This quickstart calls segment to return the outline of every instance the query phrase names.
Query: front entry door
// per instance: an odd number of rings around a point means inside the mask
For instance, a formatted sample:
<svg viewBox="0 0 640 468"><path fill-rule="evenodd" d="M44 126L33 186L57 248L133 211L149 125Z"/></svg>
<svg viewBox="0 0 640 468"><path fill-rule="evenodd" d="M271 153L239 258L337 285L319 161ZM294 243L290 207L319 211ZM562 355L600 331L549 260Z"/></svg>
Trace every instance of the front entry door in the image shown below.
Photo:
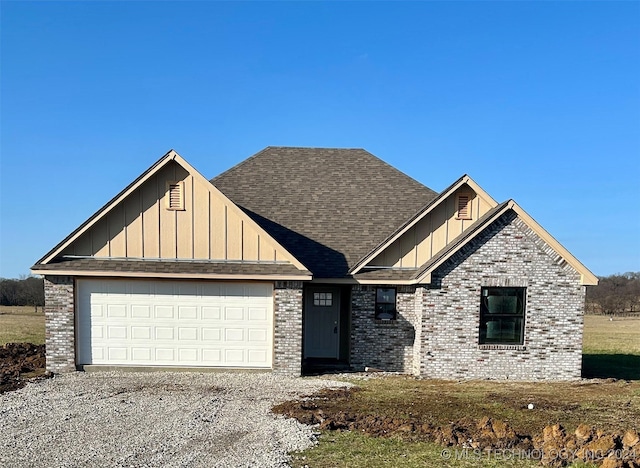
<svg viewBox="0 0 640 468"><path fill-rule="evenodd" d="M303 320L304 336L304 358L339 358L340 317L339 288L329 288L311 287L306 290L305 305L305 312Z"/></svg>

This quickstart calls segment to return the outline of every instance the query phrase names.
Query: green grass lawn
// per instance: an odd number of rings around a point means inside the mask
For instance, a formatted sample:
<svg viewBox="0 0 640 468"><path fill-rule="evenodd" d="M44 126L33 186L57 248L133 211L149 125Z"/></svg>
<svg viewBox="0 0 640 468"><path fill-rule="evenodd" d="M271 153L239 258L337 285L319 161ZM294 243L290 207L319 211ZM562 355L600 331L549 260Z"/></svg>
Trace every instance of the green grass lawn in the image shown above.
<svg viewBox="0 0 640 468"><path fill-rule="evenodd" d="M320 446L294 455L292 465L298 467L381 468L396 468L413 467L428 468L451 467L466 468L483 467L487 468L510 467L531 468L540 466L537 460L515 460L497 453L490 457L481 457L470 450L443 447L437 444L421 442L406 442L396 438L375 438L349 431L322 434Z"/></svg>
<svg viewBox="0 0 640 468"><path fill-rule="evenodd" d="M27 342L35 344L45 344L45 319L43 311L39 306L37 313L32 306L0 306L0 345L16 342Z"/></svg>
<svg viewBox="0 0 640 468"><path fill-rule="evenodd" d="M640 380L640 317L627 317L610 319L605 316L586 316L583 347L583 376L589 378L613 378L635 380Z"/></svg>

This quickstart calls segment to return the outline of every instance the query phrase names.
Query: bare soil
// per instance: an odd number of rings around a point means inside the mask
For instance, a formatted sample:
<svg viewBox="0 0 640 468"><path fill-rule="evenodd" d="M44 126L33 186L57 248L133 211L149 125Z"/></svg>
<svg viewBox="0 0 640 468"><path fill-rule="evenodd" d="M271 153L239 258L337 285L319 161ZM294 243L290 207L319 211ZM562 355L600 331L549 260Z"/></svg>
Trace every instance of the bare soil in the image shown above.
<svg viewBox="0 0 640 468"><path fill-rule="evenodd" d="M640 437L635 429L606 431L587 424L581 424L573 431L568 431L560 424L547 425L537 433L526 433L513 427L509 422L486 415L478 418L465 417L442 424L435 424L429 414L423 414L414 407L409 415L399 406L395 415L391 413L383 414L364 410L358 404L352 405L352 398L362 390L354 388L326 389L303 400L285 402L273 408L272 412L294 418L304 424L318 425L321 430L336 431L357 431L375 437L398 437L409 442L433 442L445 446L454 446L487 452L506 449L539 452L542 465L560 467L579 460L596 463L609 468L630 468L640 466Z"/></svg>
<svg viewBox="0 0 640 468"><path fill-rule="evenodd" d="M37 345L30 343L8 343L0 347L0 394L6 392L15 390L24 387L29 380L33 379L46 378L52 375L45 370L45 345Z"/></svg>

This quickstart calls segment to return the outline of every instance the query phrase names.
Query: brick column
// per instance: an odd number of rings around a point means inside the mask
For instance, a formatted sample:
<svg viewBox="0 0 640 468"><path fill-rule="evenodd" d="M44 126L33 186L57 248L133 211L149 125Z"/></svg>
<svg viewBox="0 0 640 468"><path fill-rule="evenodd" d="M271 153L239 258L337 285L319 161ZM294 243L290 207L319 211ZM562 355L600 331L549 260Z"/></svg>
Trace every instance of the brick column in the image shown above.
<svg viewBox="0 0 640 468"><path fill-rule="evenodd" d="M300 376L302 364L302 320L303 298L303 283L298 281L276 281L275 286L275 310L274 350L273 372L293 376Z"/></svg>
<svg viewBox="0 0 640 468"><path fill-rule="evenodd" d="M70 372L75 371L75 344L74 321L74 282L72 277L66 276L45 276L44 282L45 298L46 349L46 370L56 373Z"/></svg>

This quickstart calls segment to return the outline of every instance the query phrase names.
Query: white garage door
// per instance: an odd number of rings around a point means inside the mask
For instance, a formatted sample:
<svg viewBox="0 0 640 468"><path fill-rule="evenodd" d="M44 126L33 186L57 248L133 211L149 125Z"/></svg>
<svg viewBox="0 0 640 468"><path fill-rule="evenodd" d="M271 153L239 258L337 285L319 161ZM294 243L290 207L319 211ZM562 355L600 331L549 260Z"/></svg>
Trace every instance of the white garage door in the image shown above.
<svg viewBox="0 0 640 468"><path fill-rule="evenodd" d="M259 283L234 283L158 281L94 280L78 280L78 313L77 317L78 343L78 364L134 365L147 366L204 366L268 368L272 365L273 321L272 284Z"/></svg>

